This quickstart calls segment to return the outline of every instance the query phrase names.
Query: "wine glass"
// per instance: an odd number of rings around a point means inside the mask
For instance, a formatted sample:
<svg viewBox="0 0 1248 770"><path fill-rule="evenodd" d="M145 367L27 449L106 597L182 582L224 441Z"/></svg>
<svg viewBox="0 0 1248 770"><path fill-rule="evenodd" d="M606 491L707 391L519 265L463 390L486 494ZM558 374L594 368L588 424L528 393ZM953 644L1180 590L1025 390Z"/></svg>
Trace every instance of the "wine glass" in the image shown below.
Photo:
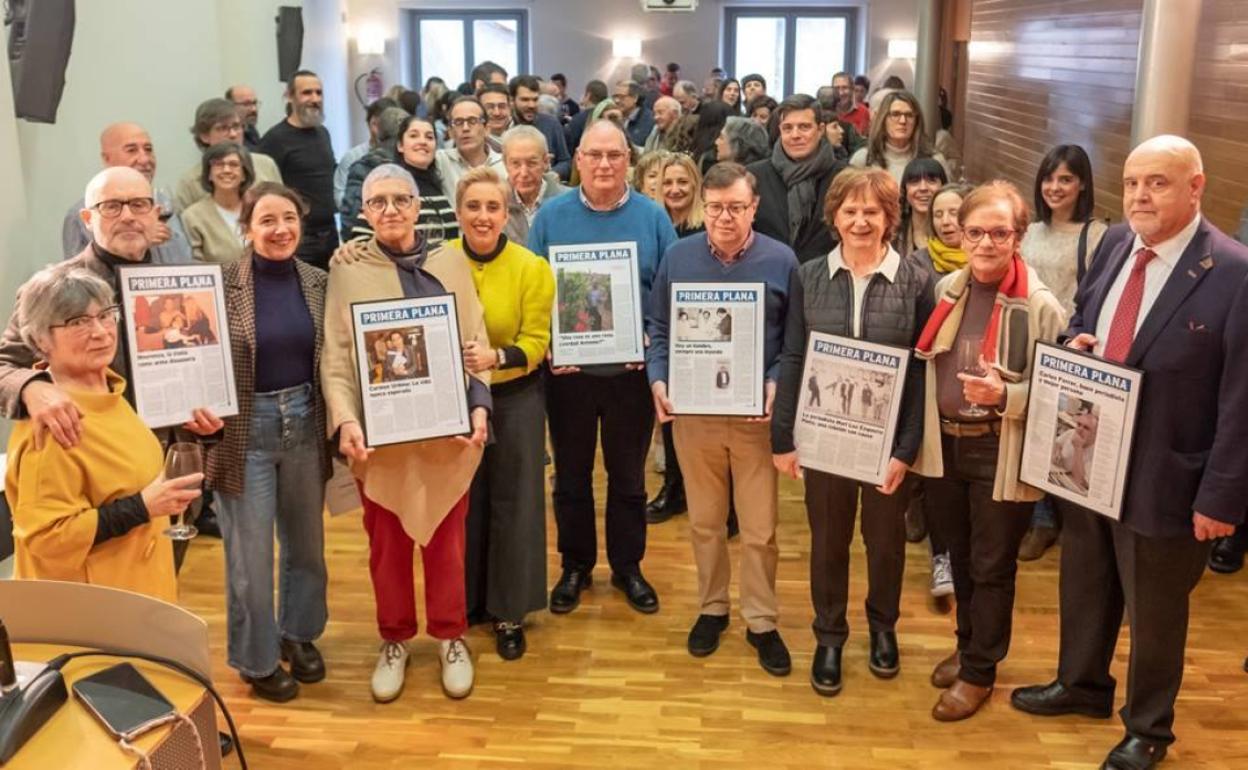
<svg viewBox="0 0 1248 770"><path fill-rule="evenodd" d="M202 450L199 444L190 442L175 442L170 445L167 451L162 478L166 480L178 478L203 472ZM190 540L198 534L197 528L185 521L193 501L179 514L171 517L173 523L162 533L174 540Z"/></svg>
<svg viewBox="0 0 1248 770"><path fill-rule="evenodd" d="M958 371L975 376L984 376L986 373L980 363L982 339L974 336L974 338L964 338L958 341L956 350ZM968 401L958 412L960 416L977 419L989 416L989 411L978 405Z"/></svg>

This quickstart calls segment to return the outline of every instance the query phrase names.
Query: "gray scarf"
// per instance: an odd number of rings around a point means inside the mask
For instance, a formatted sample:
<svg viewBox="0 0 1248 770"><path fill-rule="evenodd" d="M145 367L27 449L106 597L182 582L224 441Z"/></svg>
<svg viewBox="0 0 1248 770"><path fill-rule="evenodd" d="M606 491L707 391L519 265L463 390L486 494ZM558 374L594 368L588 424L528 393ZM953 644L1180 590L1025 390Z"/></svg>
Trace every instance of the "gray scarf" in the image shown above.
<svg viewBox="0 0 1248 770"><path fill-rule="evenodd" d="M821 137L819 145L815 152L801 161L794 161L788 157L779 140L774 146L770 163L780 175L787 188L789 239L791 245L795 244L801 229L817 215L817 182L837 165L835 152L826 139Z"/></svg>

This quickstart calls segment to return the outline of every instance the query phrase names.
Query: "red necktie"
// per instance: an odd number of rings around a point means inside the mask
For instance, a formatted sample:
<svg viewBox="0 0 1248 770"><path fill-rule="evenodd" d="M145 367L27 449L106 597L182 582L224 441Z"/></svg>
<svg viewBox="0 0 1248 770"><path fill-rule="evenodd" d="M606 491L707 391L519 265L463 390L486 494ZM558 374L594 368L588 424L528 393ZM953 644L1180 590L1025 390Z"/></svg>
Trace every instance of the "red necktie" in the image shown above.
<svg viewBox="0 0 1248 770"><path fill-rule="evenodd" d="M1145 276L1145 268L1156 255L1154 251L1145 247L1137 251L1132 269L1119 300L1112 320L1108 337L1102 356L1108 360L1121 363L1125 360L1134 338L1143 295Z"/></svg>

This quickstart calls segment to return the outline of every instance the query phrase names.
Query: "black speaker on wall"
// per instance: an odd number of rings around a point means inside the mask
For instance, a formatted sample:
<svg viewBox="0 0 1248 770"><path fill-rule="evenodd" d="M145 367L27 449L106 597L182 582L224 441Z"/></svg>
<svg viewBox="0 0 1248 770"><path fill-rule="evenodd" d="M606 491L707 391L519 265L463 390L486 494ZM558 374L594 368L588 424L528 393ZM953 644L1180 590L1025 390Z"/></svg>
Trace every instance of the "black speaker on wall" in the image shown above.
<svg viewBox="0 0 1248 770"><path fill-rule="evenodd" d="M8 29L8 51L16 116L37 122L54 123L65 84L65 72L70 54L75 23L75 0L5 0L4 22Z"/></svg>
<svg viewBox="0 0 1248 770"><path fill-rule="evenodd" d="M303 34L302 8L283 6L278 8L276 37L277 41L279 78L284 84L300 68L302 52Z"/></svg>

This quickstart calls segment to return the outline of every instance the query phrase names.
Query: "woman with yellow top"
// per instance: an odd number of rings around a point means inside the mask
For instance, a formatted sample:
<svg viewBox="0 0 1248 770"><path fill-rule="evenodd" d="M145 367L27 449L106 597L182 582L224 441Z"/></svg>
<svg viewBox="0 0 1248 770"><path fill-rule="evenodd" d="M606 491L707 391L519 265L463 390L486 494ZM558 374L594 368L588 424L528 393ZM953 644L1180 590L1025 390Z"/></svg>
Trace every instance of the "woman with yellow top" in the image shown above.
<svg viewBox="0 0 1248 770"><path fill-rule="evenodd" d="M489 345L469 341L464 348L465 366L472 372L491 370L493 444L486 448L472 487L467 525L466 586L469 623L492 621L499 656L508 661L523 656L526 646L522 623L527 613L546 608L546 543L543 474L545 399L540 368L549 343L554 281L549 264L503 234L508 215L509 189L495 169L483 167L469 171L457 182L457 214L463 236L446 247L464 253L483 307Z"/></svg>
<svg viewBox="0 0 1248 770"><path fill-rule="evenodd" d="M67 394L83 415L80 442L68 450L24 420L16 423L9 442L5 494L12 511L15 546L15 577L89 583L128 590L171 602L176 601L176 582L171 541L160 533L169 523L164 518L179 513L200 494L201 473L162 481L163 458L160 443L124 399L125 380L109 368L117 347L118 308L108 283L84 270L66 270L62 264L44 270L24 285L19 298L19 316L23 340L41 355L53 383Z"/></svg>

